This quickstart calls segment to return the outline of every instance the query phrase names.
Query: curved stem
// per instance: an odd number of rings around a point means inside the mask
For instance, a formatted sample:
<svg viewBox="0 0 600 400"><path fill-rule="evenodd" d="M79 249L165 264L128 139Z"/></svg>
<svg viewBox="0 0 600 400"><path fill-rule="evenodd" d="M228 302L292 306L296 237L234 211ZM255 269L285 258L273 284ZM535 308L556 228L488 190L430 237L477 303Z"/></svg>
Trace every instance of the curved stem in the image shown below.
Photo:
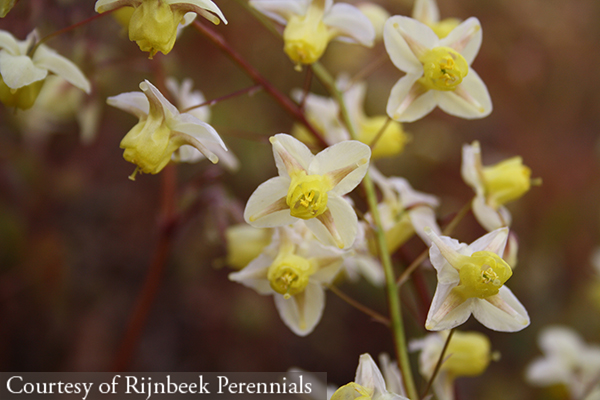
<svg viewBox="0 0 600 400"><path fill-rule="evenodd" d="M239 90L224 96L195 105L186 108L179 111L182 113L186 113L195 109L205 106L212 106L218 103L241 95L247 93L251 96L257 92L262 89L262 85L256 83L255 85Z"/></svg>
<svg viewBox="0 0 600 400"><path fill-rule="evenodd" d="M373 310L357 301L353 299L344 293L334 286L329 286L328 288L341 299L353 307L366 314L372 318L376 321L381 323L389 327L390 325L390 320L382 315Z"/></svg>
<svg viewBox="0 0 600 400"><path fill-rule="evenodd" d="M454 333L455 329L452 329L447 337L443 348L441 352L437 362L435 368L431 377L428 381L427 385L420 398L423 400L428 393L434 381L438 374L442 364L443 364L445 355L451 339Z"/></svg>

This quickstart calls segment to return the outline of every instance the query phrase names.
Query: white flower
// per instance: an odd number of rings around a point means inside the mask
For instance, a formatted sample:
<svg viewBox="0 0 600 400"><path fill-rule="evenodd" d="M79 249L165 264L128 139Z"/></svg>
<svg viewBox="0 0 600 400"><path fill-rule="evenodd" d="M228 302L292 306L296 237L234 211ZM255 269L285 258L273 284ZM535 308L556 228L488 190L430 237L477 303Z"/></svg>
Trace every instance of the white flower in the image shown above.
<svg viewBox="0 0 600 400"><path fill-rule="evenodd" d="M511 220L510 212L504 207L505 203L519 198L529 190L531 185L531 170L523 165L521 157L513 157L492 166L483 167L479 142L475 141L471 145L463 144L461 173L464 181L475 190L476 195L472 203L473 212L479 222L486 230L490 231L506 226L510 226ZM538 179L533 183L539 183Z"/></svg>
<svg viewBox="0 0 600 400"><path fill-rule="evenodd" d="M205 98L201 91L196 90L192 91L193 83L191 79L184 79L180 86L174 78L168 77L165 83L167 88L172 94L178 109L183 110L205 103ZM218 157L220 162L231 172L237 171L239 167L239 161L232 152L226 150L217 143L207 143L207 148L213 152ZM205 158L197 149L188 145L183 145L172 154L172 160L179 162L195 163ZM187 113L204 122L208 122L210 118L211 112L209 106L204 106L191 109ZM199 136L195 139L201 139Z"/></svg>
<svg viewBox="0 0 600 400"><path fill-rule="evenodd" d="M245 208L244 217L247 222L256 227L273 227L289 225L301 219L321 242L344 248L350 247L356 238L358 221L355 211L342 196L355 188L363 178L369 165L370 147L357 141L345 141L327 148L315 156L310 151L303 143L286 134L279 134L270 138L279 176L268 180L259 186L251 196Z"/></svg>
<svg viewBox="0 0 600 400"><path fill-rule="evenodd" d="M216 144L226 148L219 136L212 126L187 113L180 113L171 103L166 100L159 90L147 80L139 84L142 92L127 92L107 99L108 104L131 113L139 118L139 122L126 135L121 142L120 147L124 149L124 159L137 165L136 171L130 178L134 178L137 171L154 174L158 173L168 164L174 151L184 145L189 145L194 147L208 158L211 162L216 163L219 158L201 142Z"/></svg>
<svg viewBox="0 0 600 400"><path fill-rule="evenodd" d="M6 106L26 109L32 106L42 87L45 79L50 72L60 76L73 85L88 93L91 89L90 83L77 66L69 60L43 44L39 45L31 55L31 52L38 41L36 31L31 32L24 41L18 41L7 31L0 30L0 99Z"/></svg>
<svg viewBox="0 0 600 400"><path fill-rule="evenodd" d="M261 254L242 270L229 275L229 279L240 283L255 290L262 295L273 295L277 309L284 323L296 334L300 336L305 336L312 332L321 318L325 302L325 295L323 286L328 286L338 273L342 262L342 252L335 248L323 245L315 240L313 235L300 223L290 227L282 227L277 229L274 234L270 245L265 248Z"/></svg>
<svg viewBox="0 0 600 400"><path fill-rule="evenodd" d="M228 23L220 9L210 0L98 0L95 5L96 12L103 13L124 6L129 6L135 8L129 20L129 39L136 42L142 51L149 52L150 59L159 51L167 55L174 45L180 24L190 23L192 19L185 14L192 12L202 16L215 24L221 21Z"/></svg>
<svg viewBox="0 0 600 400"><path fill-rule="evenodd" d="M526 373L527 382L539 386L548 386L556 384L562 384L566 386L572 398L590 400L600 398L600 345L587 345L574 330L568 327L560 326L551 326L545 328L540 332L538 342L545 356L534 360L528 367Z"/></svg>
<svg viewBox="0 0 600 400"><path fill-rule="evenodd" d="M250 4L263 14L282 24L286 25L283 35L284 43L284 51L296 65L314 63L322 56L328 44L332 39L361 44L368 47L372 46L375 36L374 28L369 19L354 6L344 3L333 4L333 0L251 0Z"/></svg>
<svg viewBox="0 0 600 400"><path fill-rule="evenodd" d="M393 87L387 104L387 113L393 120L410 122L420 119L438 106L449 114L469 119L486 117L492 110L492 105L487 88L475 71L469 67L478 53L482 38L480 22L475 18L469 18L450 32L447 37L440 39L430 27L414 19L401 16L394 16L387 21L384 30L384 40L387 52L395 66L406 73Z"/></svg>
<svg viewBox="0 0 600 400"><path fill-rule="evenodd" d="M428 233L433 243L430 249L430 259L437 272L438 283L426 322L426 329L438 331L453 328L465 322L472 315L487 328L498 331L511 332L522 330L529 325L530 321L526 310L511 292L504 284L512 274L511 268L500 256L504 250L508 236L508 228L502 228L487 234L468 245L446 236L440 236L430 231Z"/></svg>
<svg viewBox="0 0 600 400"><path fill-rule="evenodd" d="M360 356L359 365L356 372L355 381L341 387L332 395L331 400L352 400L356 399L365 400L409 400L403 396L390 391L386 385L386 381L381 372L370 355L366 353Z"/></svg>

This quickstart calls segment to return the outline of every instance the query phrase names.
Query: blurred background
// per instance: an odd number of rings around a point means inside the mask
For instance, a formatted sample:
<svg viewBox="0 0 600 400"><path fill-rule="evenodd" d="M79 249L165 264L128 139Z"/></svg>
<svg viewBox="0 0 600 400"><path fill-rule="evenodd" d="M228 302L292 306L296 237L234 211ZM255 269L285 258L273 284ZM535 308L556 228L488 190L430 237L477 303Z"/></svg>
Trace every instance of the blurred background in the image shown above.
<svg viewBox="0 0 600 400"><path fill-rule="evenodd" d="M207 99L216 99L252 85L252 81L215 46L190 26L185 30L168 56L158 54L150 61L110 15L50 40L48 45L78 64L93 84L93 94L70 100L97 116L97 125L84 135L73 113L40 129L28 125L40 119L0 107L0 371L106 371L114 367L139 296L167 226L160 208L165 188L161 175L141 175L133 182L127 179L135 167L124 160L118 143L138 119L105 104L106 97L137 90L142 79L191 78ZM488 86L495 109L489 117L471 122L436 111L420 121L403 125L412 138L402 154L376 163L385 174L406 177L415 189L439 196L438 218L447 222L474 194L460 177L461 145L479 140L485 165L519 154L543 184L508 206L513 215L512 227L519 237L519 262L509 286L530 313L532 324L521 333L507 334L488 331L471 318L461 329L484 331L502 356L481 377L458 380L459 398L514 399L552 398L548 392L528 386L523 377L526 365L541 353L536 342L540 328L552 324L570 325L589 342L600 343L600 304L592 299L600 278L589 259L600 244L600 74L596 69L600 63L600 3L596 0L439 0L441 17L480 18L484 41L473 66ZM281 322L271 298L227 280L225 227L240 222L245 201L259 184L276 174L268 136L289 132L294 121L263 91L226 100L213 106L211 122L243 166L235 174L207 162L179 165L163 173L176 174L178 223L173 229L156 295L132 351L129 371L283 371L293 366L328 373L329 382L341 385L353 380L359 354L394 353L389 330L329 293L322 321L308 338L297 337ZM216 0L230 23L213 28L242 56L286 95L305 84L306 70L298 73L282 50L282 41L259 24L238 0ZM0 23L0 27L22 40L35 28L43 36L94 15L94 1L21 0ZM380 41L371 50L343 43L331 43L321 62L335 75L344 70L354 75L386 52ZM403 75L387 60L367 78L366 115L384 115L390 88ZM430 305L415 299L413 281L405 286L405 319L409 338L421 337L426 333L420 321ZM339 286L346 293L381 313L387 312L384 292L363 281ZM467 244L485 233L470 213L452 235ZM397 253L398 272L426 248L414 238ZM412 0L378 1L393 15L411 15ZM425 267L415 275L432 296L435 286L435 275ZM310 91L325 94L324 88L314 80Z"/></svg>

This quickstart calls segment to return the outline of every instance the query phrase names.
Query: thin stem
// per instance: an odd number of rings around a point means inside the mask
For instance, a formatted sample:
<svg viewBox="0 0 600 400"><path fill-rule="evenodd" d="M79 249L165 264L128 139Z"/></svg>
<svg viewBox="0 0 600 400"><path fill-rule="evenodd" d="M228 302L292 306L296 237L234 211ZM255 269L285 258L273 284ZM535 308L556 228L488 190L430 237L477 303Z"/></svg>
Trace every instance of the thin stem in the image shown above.
<svg viewBox="0 0 600 400"><path fill-rule="evenodd" d="M63 28L48 35L39 40L30 51L30 56L33 56L38 47L50 39L54 37L75 29L81 26L93 21L97 19L105 16L121 8L121 7L99 14L97 14L84 20L70 26Z"/></svg>
<svg viewBox="0 0 600 400"><path fill-rule="evenodd" d="M385 122L379 130L374 138L369 145L372 150L375 147L377 143L392 120L388 116Z"/></svg>
<svg viewBox="0 0 600 400"><path fill-rule="evenodd" d="M372 318L376 321L381 323L389 327L390 325L390 320L384 316L355 300L350 297L344 293L334 286L327 287L335 294L344 301L353 307L364 313Z"/></svg>
<svg viewBox="0 0 600 400"><path fill-rule="evenodd" d="M433 382L437 376L442 365L445 360L444 358L451 339L454 333L455 329L452 329L446 339L444 346L436 364L435 368L432 375L427 384L420 398L423 400L431 388Z"/></svg>
<svg viewBox="0 0 600 400"><path fill-rule="evenodd" d="M388 53L383 53L376 59L367 65L355 75L350 79L349 86L350 86L359 81L363 80L367 77L373 73L383 65L383 63L389 59Z"/></svg>
<svg viewBox="0 0 600 400"><path fill-rule="evenodd" d="M377 242L379 254L385 273L386 281L386 289L390 316L397 361L409 399L417 399L418 395L412 374L401 312L399 287L396 286L390 255L385 238L380 215L377 206L377 197L374 184L368 172L362 182L367 198L374 224L374 230ZM314 74L324 85L339 104L342 118L347 127L352 139L357 139L357 134L351 120L341 92L337 89L334 79L320 63L314 63L312 67Z"/></svg>
<svg viewBox="0 0 600 400"><path fill-rule="evenodd" d="M245 60L242 56L229 46L223 37L211 28L196 20L192 23L196 30L204 35L214 43L218 47L233 61L243 70L247 73L250 78L256 83L261 85L269 95L271 95L282 107L286 111L294 118L301 122L311 133L315 138L324 148L328 145L321 135L306 118L303 112L295 103L276 88Z"/></svg>
<svg viewBox="0 0 600 400"><path fill-rule="evenodd" d="M430 249L425 249L404 271L400 276L397 281L397 285L400 287L407 281L416 268L420 266L427 257ZM454 217L443 230L442 233L445 236L449 236L454 230L458 224L467 214L470 211L472 202L470 199Z"/></svg>
<svg viewBox="0 0 600 400"><path fill-rule="evenodd" d="M263 88L261 84L257 84L252 86L242 89L221 97L192 106L180 111L181 113L185 113L200 107L207 106L212 106L218 103L241 95L247 93L251 96L252 95Z"/></svg>

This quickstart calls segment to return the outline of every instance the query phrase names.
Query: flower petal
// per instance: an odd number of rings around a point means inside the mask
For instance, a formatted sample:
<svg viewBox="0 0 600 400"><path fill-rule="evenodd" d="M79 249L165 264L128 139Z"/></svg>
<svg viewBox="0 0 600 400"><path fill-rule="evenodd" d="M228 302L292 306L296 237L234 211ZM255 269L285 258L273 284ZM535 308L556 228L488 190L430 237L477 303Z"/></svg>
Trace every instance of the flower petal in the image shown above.
<svg viewBox="0 0 600 400"><path fill-rule="evenodd" d="M435 0L415 0L411 17L427 25L430 25L439 22L440 19L439 10Z"/></svg>
<svg viewBox="0 0 600 400"><path fill-rule="evenodd" d="M337 243L332 234L319 218L313 218L305 221L305 224L322 243L345 249L349 248L354 242L356 238L358 229L358 222L356 214L353 208L345 199L330 191L327 206L333 222L333 227L329 227L335 230L339 236L341 242Z"/></svg>
<svg viewBox="0 0 600 400"><path fill-rule="evenodd" d="M227 150L224 143L214 128L209 124L200 120L189 114L178 114L175 118L167 120L167 124L170 129L175 132L179 132L188 134L201 141L218 144L225 150Z"/></svg>
<svg viewBox="0 0 600 400"><path fill-rule="evenodd" d="M339 39L347 39L352 42L356 42L368 47L372 47L375 37L375 30L369 19L356 7L346 3L336 3L331 8L323 17L323 23L333 30L331 37L336 37Z"/></svg>
<svg viewBox="0 0 600 400"><path fill-rule="evenodd" d="M481 151L479 141L475 141L471 144L464 144L462 150L461 174L463 179L478 195L482 195L485 191L481 176L482 165L481 158Z"/></svg>
<svg viewBox="0 0 600 400"><path fill-rule="evenodd" d="M48 71L35 65L29 56L21 55L14 56L3 49L0 53L0 72L4 81L9 88L16 89L32 84L34 82L42 80L47 76Z"/></svg>
<svg viewBox="0 0 600 400"><path fill-rule="evenodd" d="M143 0L98 0L95 5L95 11L99 13L103 13L123 6L134 6L139 4Z"/></svg>
<svg viewBox="0 0 600 400"><path fill-rule="evenodd" d="M3 49L13 56L20 55L21 53L18 42L14 36L8 32L0 29L0 49Z"/></svg>
<svg viewBox="0 0 600 400"><path fill-rule="evenodd" d="M274 292L270 285L267 275L268 269L275 259L270 256L263 253L253 260L244 268L238 272L230 273L228 276L229 280L237 282L255 290L260 294L263 295L273 294Z"/></svg>
<svg viewBox="0 0 600 400"><path fill-rule="evenodd" d="M493 108L489 93L485 84L474 70L470 69L467 75L459 86L453 91L435 91L437 96L437 100L439 107L447 113L456 116L467 119L474 119L483 118L489 115Z"/></svg>
<svg viewBox="0 0 600 400"><path fill-rule="evenodd" d="M509 289L503 285L497 295L484 299L476 299L473 309L473 315L478 321L488 328L496 331L507 332L514 332L522 330L529 325L530 320L526 310Z"/></svg>
<svg viewBox="0 0 600 400"><path fill-rule="evenodd" d="M417 80L423 75L409 73L398 81L393 87L390 94L386 108L388 116L396 121L405 122L412 122L421 118L433 110L437 106L437 101L433 90L426 90Z"/></svg>
<svg viewBox="0 0 600 400"><path fill-rule="evenodd" d="M496 254L502 257L508 238L509 231L507 227L503 227L490 232L483 236L479 238L475 241L469 245L469 250L473 252L482 251L488 251Z"/></svg>
<svg viewBox="0 0 600 400"><path fill-rule="evenodd" d="M503 227L509 226L512 218L509 211L504 206L500 206L497 211L492 207L486 204L485 198L482 196L476 196L472 202L472 206L473 212L477 220L486 230L491 231Z"/></svg>
<svg viewBox="0 0 600 400"><path fill-rule="evenodd" d="M207 18L205 10L207 10L215 14L226 24L228 23L226 19L221 11L217 5L213 2L209 0L163 0L173 8L179 9L190 12L194 12ZM212 18L208 18L211 22L216 23Z"/></svg>
<svg viewBox="0 0 600 400"><path fill-rule="evenodd" d="M420 47L422 51L438 46L439 39L432 29L418 21L409 17L399 16L394 16L388 19L384 27L384 41L386 50L393 64L402 71L409 73L415 73L422 77L423 71L423 67L417 56L411 46L415 46ZM411 44L407 43L407 37Z"/></svg>
<svg viewBox="0 0 600 400"><path fill-rule="evenodd" d="M380 396L387 394L386 384L382 374L378 367L368 352L360 356L355 378L356 383L368 389L373 389L372 399L374 399Z"/></svg>
<svg viewBox="0 0 600 400"><path fill-rule="evenodd" d="M429 236L433 243L432 244L429 251L431 263L438 272L438 282L447 283L458 283L459 279L458 269L452 266L449 260L453 260L462 255L471 255L472 252L467 245L447 236L439 236L429 228L429 230L425 229L426 234ZM460 265L460 260L456 262Z"/></svg>
<svg viewBox="0 0 600 400"><path fill-rule="evenodd" d="M251 225L257 227L274 227L292 224L298 220L290 215L289 207L281 210L270 213L266 215L260 216L263 212L280 199L286 197L290 182L288 178L274 177L261 184L253 193L249 199L244 212L244 219ZM257 214L261 217L256 218Z"/></svg>
<svg viewBox="0 0 600 400"><path fill-rule="evenodd" d="M284 323L298 336L305 336L311 333L321 319L325 303L325 296L324 291L320 285L310 281L303 292L288 299L277 293L274 295L275 305Z"/></svg>
<svg viewBox="0 0 600 400"><path fill-rule="evenodd" d="M151 104L150 111L148 112L153 112L152 107L153 105L156 110L162 112L166 118L171 118L180 114L176 107L167 100L164 96L152 83L145 79L139 86L146 96Z"/></svg>
<svg viewBox="0 0 600 400"><path fill-rule="evenodd" d="M415 231L420 238L430 247L432 242L429 237L425 232L425 228L428 228L435 232L436 234L441 235L441 230L438 225L436 220L435 211L431 207L425 206L419 206L409 210L409 215L411 223L413 226Z"/></svg>
<svg viewBox="0 0 600 400"><path fill-rule="evenodd" d="M284 25L285 25L290 18L294 15L305 15L311 0L253 0L248 3L253 7L268 17Z"/></svg>
<svg viewBox="0 0 600 400"><path fill-rule="evenodd" d="M331 191L339 195L346 194L355 188L362 180L368 169L371 150L369 146L356 140L351 140L338 143L325 149L316 155L308 166L308 174L326 175L330 177L334 186Z"/></svg>
<svg viewBox="0 0 600 400"><path fill-rule="evenodd" d="M438 283L434 297L427 317L425 326L427 330L437 331L451 329L466 322L471 314L474 301L479 299L470 298L465 300L451 291L457 284L447 285Z"/></svg>
<svg viewBox="0 0 600 400"><path fill-rule="evenodd" d="M314 157L306 145L288 134L277 134L270 138L273 148L273 152L276 166L281 177L288 177L300 170L308 171L309 166Z"/></svg>
<svg viewBox="0 0 600 400"><path fill-rule="evenodd" d="M35 52L33 56L33 62L37 67L44 68L53 73L60 76L73 85L81 89L89 94L91 90L91 86L89 81L76 65L68 59L60 55L53 50L44 45L40 45Z"/></svg>
<svg viewBox="0 0 600 400"><path fill-rule="evenodd" d="M445 38L441 39L439 45L453 48L461 54L470 66L477 55L481 45L482 39L482 32L481 25L478 19L474 17L471 17L464 21L450 32Z"/></svg>
<svg viewBox="0 0 600 400"><path fill-rule="evenodd" d="M141 119L148 116L149 110L149 103L146 95L140 92L128 92L126 93L122 93L118 95L107 98L107 103L109 105L130 113Z"/></svg>
<svg viewBox="0 0 600 400"><path fill-rule="evenodd" d="M430 207L437 207L439 204L439 199L435 196L414 190L406 179L397 177L390 177L388 180L389 184L399 193L404 207L409 208L416 205L426 205Z"/></svg>

